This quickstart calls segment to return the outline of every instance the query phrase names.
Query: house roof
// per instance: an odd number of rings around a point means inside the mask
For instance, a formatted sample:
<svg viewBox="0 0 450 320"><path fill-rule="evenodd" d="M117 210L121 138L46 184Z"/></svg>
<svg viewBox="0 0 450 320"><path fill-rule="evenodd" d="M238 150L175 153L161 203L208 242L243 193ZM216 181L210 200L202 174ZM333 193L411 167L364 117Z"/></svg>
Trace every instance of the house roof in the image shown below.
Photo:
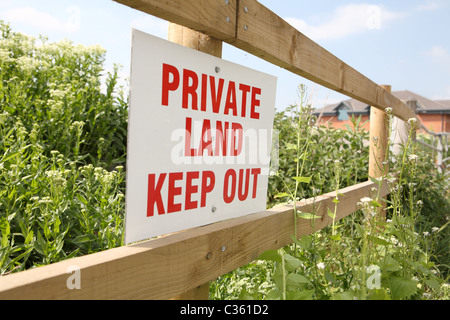
<svg viewBox="0 0 450 320"><path fill-rule="evenodd" d="M448 108L450 108L450 100L436 100L436 102L446 106Z"/></svg>
<svg viewBox="0 0 450 320"><path fill-rule="evenodd" d="M393 91L392 94L402 101L415 100L417 101L417 113L450 113L450 100L440 100L434 101L408 90L401 91ZM370 111L370 106L355 99L348 99L335 104L328 105L320 109L314 111L315 116L321 114L325 116L337 115L340 110L347 110L347 113L352 114L368 114Z"/></svg>

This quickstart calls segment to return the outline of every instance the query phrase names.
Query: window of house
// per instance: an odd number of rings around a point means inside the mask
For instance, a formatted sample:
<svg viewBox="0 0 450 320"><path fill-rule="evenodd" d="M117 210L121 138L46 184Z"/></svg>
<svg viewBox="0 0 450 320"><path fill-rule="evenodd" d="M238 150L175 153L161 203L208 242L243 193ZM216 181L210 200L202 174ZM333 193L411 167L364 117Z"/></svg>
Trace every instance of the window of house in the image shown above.
<svg viewBox="0 0 450 320"><path fill-rule="evenodd" d="M345 121L349 119L349 117L348 112L350 108L349 107L342 104L337 108L338 114L338 121Z"/></svg>

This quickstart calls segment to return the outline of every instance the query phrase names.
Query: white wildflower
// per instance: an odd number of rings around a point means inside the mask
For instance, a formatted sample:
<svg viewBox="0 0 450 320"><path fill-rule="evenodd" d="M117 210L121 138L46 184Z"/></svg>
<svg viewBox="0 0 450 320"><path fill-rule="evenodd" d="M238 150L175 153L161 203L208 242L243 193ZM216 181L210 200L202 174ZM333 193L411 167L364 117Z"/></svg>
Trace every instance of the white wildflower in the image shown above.
<svg viewBox="0 0 450 320"><path fill-rule="evenodd" d="M322 269L322 271L325 267L325 264L322 262L321 262L317 264L317 268Z"/></svg>
<svg viewBox="0 0 450 320"><path fill-rule="evenodd" d="M408 156L409 161L414 161L418 159L419 157L417 155L413 154Z"/></svg>
<svg viewBox="0 0 450 320"><path fill-rule="evenodd" d="M433 233L437 232L438 230L439 232L439 228L437 227L433 227L432 230Z"/></svg>
<svg viewBox="0 0 450 320"><path fill-rule="evenodd" d="M42 199L37 202L42 204L46 203L50 203L53 201L49 198L51 197L43 197Z"/></svg>
<svg viewBox="0 0 450 320"><path fill-rule="evenodd" d="M362 204L371 202L373 200L369 197L364 197L360 199L360 201Z"/></svg>
<svg viewBox="0 0 450 320"><path fill-rule="evenodd" d="M82 132L82 129L85 124L85 122L81 121L75 121L71 124L70 128L78 133Z"/></svg>
<svg viewBox="0 0 450 320"><path fill-rule="evenodd" d="M50 89L50 97L52 98L56 98L58 100L62 100L66 96L67 92L62 90L56 89Z"/></svg>
<svg viewBox="0 0 450 320"><path fill-rule="evenodd" d="M396 182L396 178L389 178L387 179L388 183L391 183L392 184Z"/></svg>
<svg viewBox="0 0 450 320"><path fill-rule="evenodd" d="M410 126L415 126L417 122L417 119L415 118L409 118L407 122Z"/></svg>

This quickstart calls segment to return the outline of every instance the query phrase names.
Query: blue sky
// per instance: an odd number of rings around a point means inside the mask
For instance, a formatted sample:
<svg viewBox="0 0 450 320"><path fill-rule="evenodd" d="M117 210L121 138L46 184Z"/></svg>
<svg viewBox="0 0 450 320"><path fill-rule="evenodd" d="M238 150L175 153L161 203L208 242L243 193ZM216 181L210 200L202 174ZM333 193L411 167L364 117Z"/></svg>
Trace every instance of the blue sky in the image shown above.
<svg viewBox="0 0 450 320"><path fill-rule="evenodd" d="M394 90L410 90L432 99L450 99L450 6L450 0L381 0L375 1L337 0L261 0L262 3L339 58L378 84L390 84ZM13 30L33 36L46 35L51 42L67 38L77 44L91 45L98 44L107 49L106 68L111 69L114 63L122 64L121 77L129 77L131 42L131 28L135 28L162 38L167 38L167 22L109 0L0 0L0 18L10 23ZM277 109L282 109L298 100L296 87L302 82L308 86L312 103L316 108L347 98L318 85L225 44L222 58L274 75L278 77Z"/></svg>

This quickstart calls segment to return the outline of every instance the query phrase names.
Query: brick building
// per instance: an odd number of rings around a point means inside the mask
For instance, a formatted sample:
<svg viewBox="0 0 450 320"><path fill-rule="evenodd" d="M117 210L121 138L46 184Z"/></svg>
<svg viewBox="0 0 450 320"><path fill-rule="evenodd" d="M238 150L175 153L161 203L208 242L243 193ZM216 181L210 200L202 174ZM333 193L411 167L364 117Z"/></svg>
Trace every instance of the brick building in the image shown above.
<svg viewBox="0 0 450 320"><path fill-rule="evenodd" d="M450 132L450 100L431 100L408 90L402 91L393 91L392 94L403 101L412 100L416 100L417 104L416 108L418 117L428 130L435 132ZM369 119L370 115L370 106L355 99L349 99L335 104L329 105L323 108L315 110L314 114L318 119L320 123L328 124L330 127L346 129L345 124L351 125L350 119L353 115L362 117L362 123ZM364 127L369 131L369 122Z"/></svg>

